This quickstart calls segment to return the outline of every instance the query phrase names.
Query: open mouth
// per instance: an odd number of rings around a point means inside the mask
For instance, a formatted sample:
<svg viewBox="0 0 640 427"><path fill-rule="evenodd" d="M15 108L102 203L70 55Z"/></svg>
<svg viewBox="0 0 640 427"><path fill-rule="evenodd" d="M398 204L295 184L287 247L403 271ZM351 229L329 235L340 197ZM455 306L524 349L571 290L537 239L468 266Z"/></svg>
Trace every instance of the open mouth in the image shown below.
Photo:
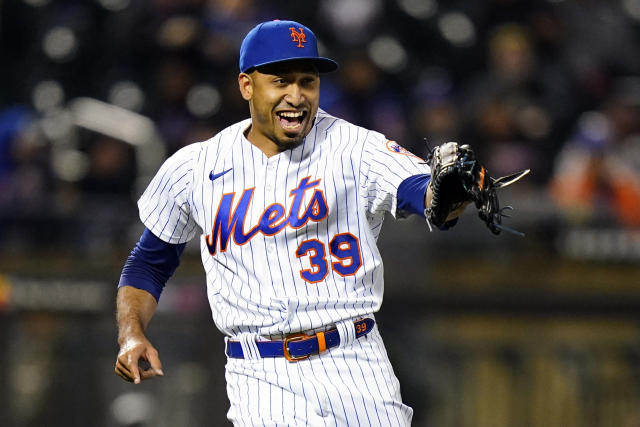
<svg viewBox="0 0 640 427"><path fill-rule="evenodd" d="M283 129L289 131L295 131L300 129L307 115L307 112L299 111L283 111L276 113L280 124Z"/></svg>

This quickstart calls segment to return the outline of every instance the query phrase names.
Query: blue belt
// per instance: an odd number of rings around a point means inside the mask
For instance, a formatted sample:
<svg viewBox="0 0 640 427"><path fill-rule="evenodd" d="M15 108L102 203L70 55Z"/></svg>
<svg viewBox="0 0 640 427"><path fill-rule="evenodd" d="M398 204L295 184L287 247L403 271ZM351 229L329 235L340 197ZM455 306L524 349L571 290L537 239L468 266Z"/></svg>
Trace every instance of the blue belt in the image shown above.
<svg viewBox="0 0 640 427"><path fill-rule="evenodd" d="M293 362L306 359L315 354L319 354L328 349L340 345L340 338L338 330L335 328L328 331L318 332L313 335L308 335L300 333L289 335L282 341L258 341L256 342L259 353L262 358L273 357L285 357L288 361ZM369 318L365 318L354 322L355 332L355 337L359 338L368 334L373 328L375 321ZM242 348L241 343L237 341L228 340L226 344L226 355L231 358L244 358L244 354Z"/></svg>

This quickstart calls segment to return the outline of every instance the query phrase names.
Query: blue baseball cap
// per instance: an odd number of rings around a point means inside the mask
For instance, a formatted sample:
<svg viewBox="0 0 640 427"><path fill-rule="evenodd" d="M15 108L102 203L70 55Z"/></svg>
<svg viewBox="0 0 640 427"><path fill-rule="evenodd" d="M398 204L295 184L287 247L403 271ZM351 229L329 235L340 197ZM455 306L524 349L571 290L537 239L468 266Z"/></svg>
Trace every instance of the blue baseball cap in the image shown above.
<svg viewBox="0 0 640 427"><path fill-rule="evenodd" d="M313 32L307 27L295 21L283 20L275 20L261 23L252 29L243 40L240 50L239 68L242 73L259 66L293 60L305 60L313 63L319 72L328 72L335 71L339 66L334 60L319 56L317 46L317 40Z"/></svg>

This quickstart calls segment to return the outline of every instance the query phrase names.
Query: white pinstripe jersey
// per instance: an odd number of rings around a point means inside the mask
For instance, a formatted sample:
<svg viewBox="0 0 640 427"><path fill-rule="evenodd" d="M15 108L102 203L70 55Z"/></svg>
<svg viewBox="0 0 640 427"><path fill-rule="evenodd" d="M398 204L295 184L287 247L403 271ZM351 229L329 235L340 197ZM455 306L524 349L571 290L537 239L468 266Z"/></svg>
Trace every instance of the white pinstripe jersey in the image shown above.
<svg viewBox="0 0 640 427"><path fill-rule="evenodd" d="M383 265L376 243L386 211L396 215L396 195L399 184L408 176L429 173L428 165L379 133L353 125L319 110L313 127L300 146L268 158L242 135L250 124L250 119L234 124L207 141L186 146L177 152L164 163L138 202L141 220L147 228L162 240L173 244L186 242L200 232L201 256L206 273L207 291L215 323L222 332L232 336L245 331L267 337L322 328L343 320L372 314L380 308L383 294Z"/></svg>

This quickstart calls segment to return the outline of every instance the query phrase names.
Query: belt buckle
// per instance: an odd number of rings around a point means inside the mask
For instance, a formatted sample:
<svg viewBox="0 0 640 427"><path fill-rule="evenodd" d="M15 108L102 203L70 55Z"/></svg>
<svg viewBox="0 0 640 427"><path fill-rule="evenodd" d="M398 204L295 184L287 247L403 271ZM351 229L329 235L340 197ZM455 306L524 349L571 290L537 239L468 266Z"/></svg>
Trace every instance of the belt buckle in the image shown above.
<svg viewBox="0 0 640 427"><path fill-rule="evenodd" d="M303 333L297 333L286 336L283 342L283 354L286 359L290 362L296 362L307 359L312 355L308 354L303 356L292 356L288 347L290 342L301 341L311 337Z"/></svg>

